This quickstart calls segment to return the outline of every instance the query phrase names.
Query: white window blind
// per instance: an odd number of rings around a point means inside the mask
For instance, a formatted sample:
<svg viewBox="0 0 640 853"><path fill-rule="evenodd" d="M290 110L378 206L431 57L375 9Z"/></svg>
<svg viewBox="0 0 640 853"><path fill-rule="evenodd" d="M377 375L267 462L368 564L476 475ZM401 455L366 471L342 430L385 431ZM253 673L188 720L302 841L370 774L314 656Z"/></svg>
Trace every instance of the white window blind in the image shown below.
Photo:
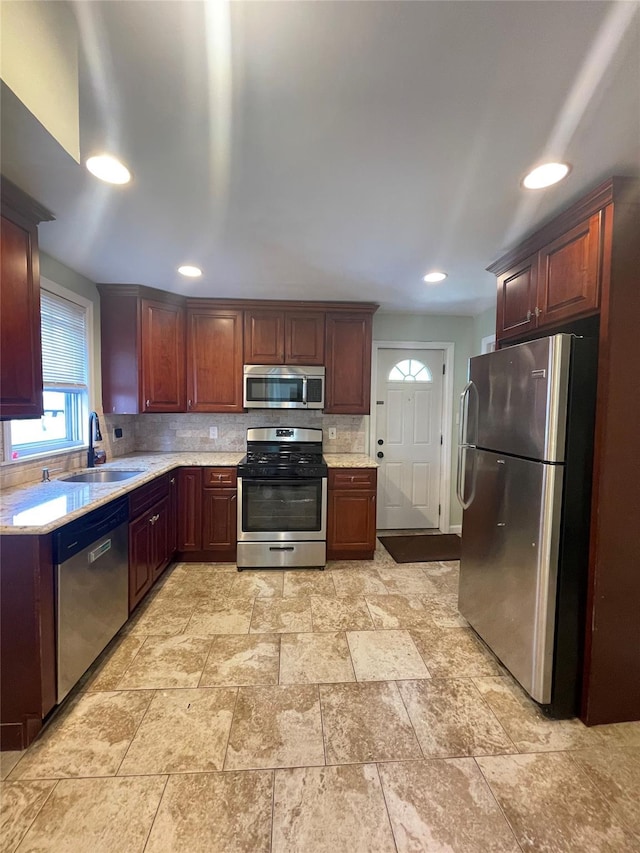
<svg viewBox="0 0 640 853"><path fill-rule="evenodd" d="M41 290L41 313L43 385L50 388L86 389L88 382L86 312L82 307L54 294Z"/></svg>

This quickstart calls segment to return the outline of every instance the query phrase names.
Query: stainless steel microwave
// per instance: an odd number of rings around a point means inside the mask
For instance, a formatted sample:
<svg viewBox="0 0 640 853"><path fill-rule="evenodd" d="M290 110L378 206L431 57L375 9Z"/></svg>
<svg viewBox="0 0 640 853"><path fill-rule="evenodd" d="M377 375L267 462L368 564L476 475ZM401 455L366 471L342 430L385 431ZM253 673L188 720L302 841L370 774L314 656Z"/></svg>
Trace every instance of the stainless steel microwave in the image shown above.
<svg viewBox="0 0 640 853"><path fill-rule="evenodd" d="M325 366L285 366L263 365L245 365L243 379L244 408L318 409L324 409L325 377Z"/></svg>

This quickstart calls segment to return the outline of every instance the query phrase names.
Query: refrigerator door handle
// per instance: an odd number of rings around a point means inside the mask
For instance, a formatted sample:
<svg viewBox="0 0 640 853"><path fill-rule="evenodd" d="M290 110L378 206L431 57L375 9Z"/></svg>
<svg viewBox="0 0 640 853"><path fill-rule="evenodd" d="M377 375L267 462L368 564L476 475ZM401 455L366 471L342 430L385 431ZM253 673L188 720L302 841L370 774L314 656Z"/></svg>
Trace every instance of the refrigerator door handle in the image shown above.
<svg viewBox="0 0 640 853"><path fill-rule="evenodd" d="M472 485L468 500L464 499L466 459L466 453L469 447L465 445L459 445L458 450L458 462L456 488L457 498L464 511L471 506L475 497L476 487L476 466L474 458Z"/></svg>
<svg viewBox="0 0 640 853"><path fill-rule="evenodd" d="M467 431L468 410L468 406L465 405L470 390L473 385L473 381L468 381L460 395L459 404L458 429L458 445L461 446L467 443L466 431Z"/></svg>

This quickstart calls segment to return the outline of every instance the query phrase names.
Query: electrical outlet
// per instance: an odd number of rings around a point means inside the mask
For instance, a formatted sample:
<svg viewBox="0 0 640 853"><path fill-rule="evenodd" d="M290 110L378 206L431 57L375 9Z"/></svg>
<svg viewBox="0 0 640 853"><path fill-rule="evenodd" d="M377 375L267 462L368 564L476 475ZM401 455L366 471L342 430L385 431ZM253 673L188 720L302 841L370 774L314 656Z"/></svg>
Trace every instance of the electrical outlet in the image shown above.
<svg viewBox="0 0 640 853"><path fill-rule="evenodd" d="M123 435L123 429L119 427L115 427L113 430L113 439L115 440L122 439Z"/></svg>
<svg viewBox="0 0 640 853"><path fill-rule="evenodd" d="M335 427L329 427L328 430L328 436L330 440L333 440L337 438L337 428Z"/></svg>
<svg viewBox="0 0 640 853"><path fill-rule="evenodd" d="M217 439L218 437L218 427L216 426L210 426L209 431L209 437L212 439Z"/></svg>

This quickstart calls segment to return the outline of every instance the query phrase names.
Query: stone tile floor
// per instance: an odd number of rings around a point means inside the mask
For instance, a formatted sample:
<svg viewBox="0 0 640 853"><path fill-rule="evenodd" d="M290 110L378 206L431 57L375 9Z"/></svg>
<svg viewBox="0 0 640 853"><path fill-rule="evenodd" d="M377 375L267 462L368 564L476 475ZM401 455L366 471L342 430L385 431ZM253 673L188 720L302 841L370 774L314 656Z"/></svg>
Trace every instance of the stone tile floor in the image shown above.
<svg viewBox="0 0 640 853"><path fill-rule="evenodd" d="M251 853L400 853L426 850L435 853L587 853L640 851L640 722L586 729L578 720L547 721L463 621L456 607L457 563L396 564L380 545L372 562L332 562L325 572L236 572L234 565L175 564L164 577L30 748L23 754L2 753L1 850L8 851Z"/></svg>

